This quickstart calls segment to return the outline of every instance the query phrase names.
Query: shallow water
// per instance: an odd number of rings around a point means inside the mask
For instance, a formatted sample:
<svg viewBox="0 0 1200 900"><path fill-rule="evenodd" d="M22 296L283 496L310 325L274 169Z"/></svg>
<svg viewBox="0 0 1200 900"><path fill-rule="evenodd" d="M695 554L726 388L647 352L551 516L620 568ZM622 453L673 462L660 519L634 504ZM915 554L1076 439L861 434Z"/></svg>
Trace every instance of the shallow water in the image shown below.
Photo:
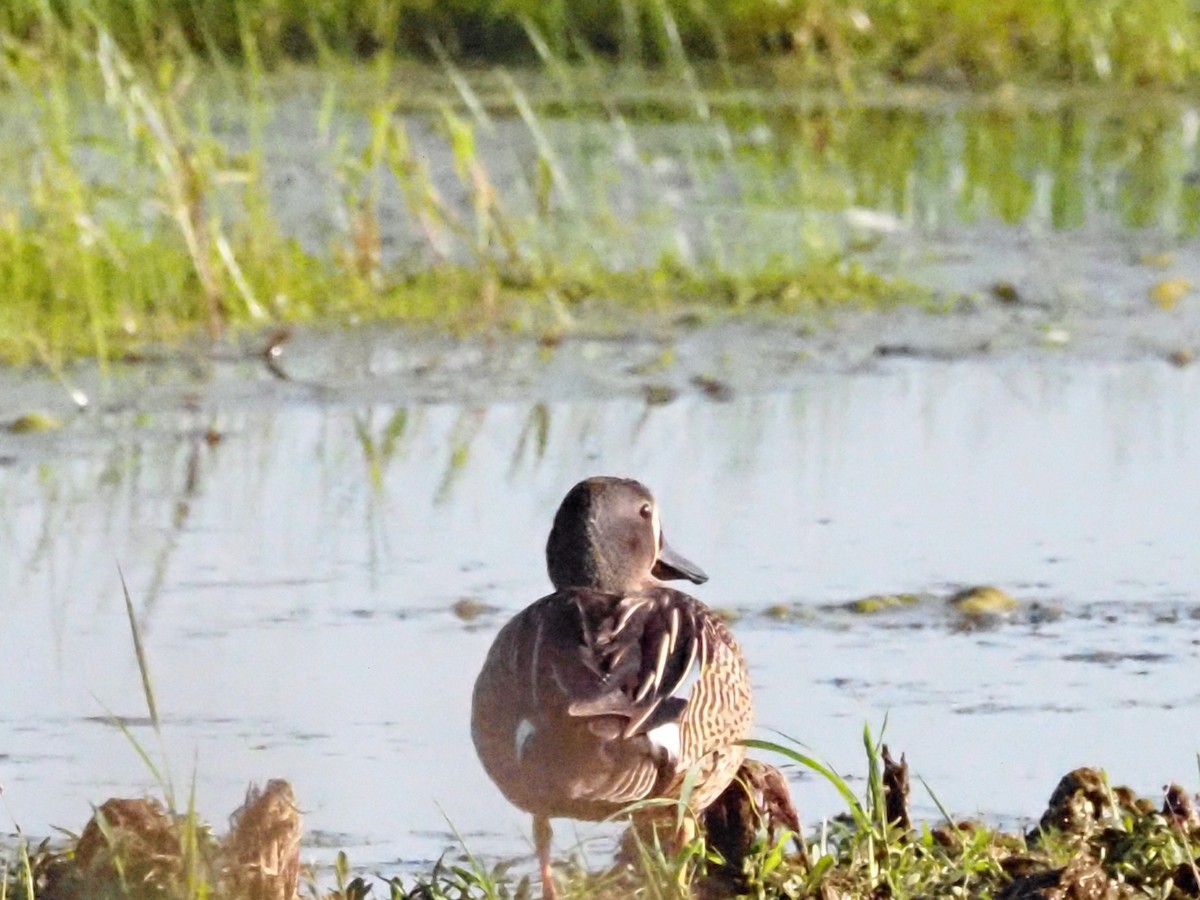
<svg viewBox="0 0 1200 900"><path fill-rule="evenodd" d="M367 192L376 203L383 267L422 268L437 259L477 260L477 241L500 221L528 259L619 269L673 262L733 272L793 267L803 258L865 254L866 263L889 274L905 274L886 250L910 248L914 237L991 224L1098 237L1131 229L1149 229L1143 243L1149 256L1192 255L1200 227L1200 109L1192 98L1149 91L1061 91L1002 88L986 94L902 87L848 100L837 93L765 83L761 73L738 73L739 87L716 81L697 91L685 80L649 86L647 73L576 74L580 82L564 84L543 72L517 73L534 109L529 120L517 114L513 92L478 74L481 103L473 115L446 77L402 69L389 84L354 75L316 79L297 72L250 86L204 77L179 94L180 114L230 167L208 187L209 201L231 222L246 216L245 180L259 177L279 231L322 258L348 242L352 214ZM61 101L70 109L68 141L77 148L73 161L97 191L95 216L153 222L157 174L127 137L120 113L82 86ZM0 147L0 199L19 211L28 207L47 150L45 97L40 88L0 98L5 140ZM431 209L409 198L389 167L363 162L372 135L368 111L393 107L398 96L411 105L396 116L446 213L461 218L462 232L417 223ZM460 172L473 164L497 192L496 220L477 221L475 188ZM455 149L452 130L471 138ZM457 109L452 127L443 112Z"/></svg>
<svg viewBox="0 0 1200 900"><path fill-rule="evenodd" d="M1200 499L1200 372L1149 361L1101 364L1048 358L982 362L887 361L863 371L793 376L787 390L738 391L725 403L693 391L662 407L619 393L564 397L533 383L529 400L388 404L371 380L315 397L234 368L223 380L185 379L163 395L146 368L118 375L106 390L123 398L48 435L0 436L0 657L8 663L0 715L0 778L11 817L30 835L80 826L105 796L154 789L149 771L109 716L129 716L131 734L156 758L161 751L146 716L116 567L123 569L141 622L175 787L184 797L194 778L201 813L216 822L237 805L248 781L287 776L294 784L310 831L306 859L328 861L342 847L356 864L387 872L433 859L454 843L447 820L486 856L527 852L527 823L491 786L474 758L467 727L470 686L492 635L506 616L546 591L542 545L558 499L578 477L603 472L637 475L658 493L669 540L711 574L697 596L741 615L735 625L756 681L761 737L790 734L850 775L863 773L862 726L887 724L886 739L954 812L1006 819L1037 815L1060 775L1079 764L1105 765L1113 778L1151 794L1170 779L1194 784L1200 643L1200 570L1194 561ZM963 631L938 600L882 616L857 616L825 606L880 592L949 592L973 583L994 583L1020 598L1025 609L991 629ZM832 790L806 777L795 783L798 804L810 825L842 809ZM499 608L467 623L451 608L469 597ZM811 614L785 623L763 614L776 604L802 604ZM59 387L22 382L21 397L54 396ZM0 414L17 394L15 377L0 392ZM917 788L917 811L933 817L934 804Z"/></svg>

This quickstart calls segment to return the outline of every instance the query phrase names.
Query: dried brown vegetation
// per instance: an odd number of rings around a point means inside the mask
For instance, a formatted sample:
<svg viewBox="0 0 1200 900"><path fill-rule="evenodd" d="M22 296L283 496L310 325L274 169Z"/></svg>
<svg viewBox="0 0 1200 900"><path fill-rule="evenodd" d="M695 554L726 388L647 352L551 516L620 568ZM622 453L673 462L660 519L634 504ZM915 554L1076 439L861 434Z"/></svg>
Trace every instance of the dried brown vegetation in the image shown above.
<svg viewBox="0 0 1200 900"><path fill-rule="evenodd" d="M298 895L300 880L299 847L303 823L289 782L274 778L262 789L251 785L244 804L232 816L229 834L220 841L192 815L176 815L153 798L111 798L99 806L72 847L55 851L44 850L30 858L30 878L17 881L15 896L28 896L30 886L38 900L106 900L110 898L187 898L205 896L244 900L291 900Z"/></svg>

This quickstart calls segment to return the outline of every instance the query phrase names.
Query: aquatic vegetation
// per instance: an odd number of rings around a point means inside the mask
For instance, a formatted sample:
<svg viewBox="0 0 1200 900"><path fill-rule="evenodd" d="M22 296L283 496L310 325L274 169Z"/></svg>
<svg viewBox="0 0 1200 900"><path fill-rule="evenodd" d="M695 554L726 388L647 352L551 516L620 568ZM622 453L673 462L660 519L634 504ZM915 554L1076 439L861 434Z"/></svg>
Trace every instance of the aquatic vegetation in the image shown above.
<svg viewBox="0 0 1200 900"><path fill-rule="evenodd" d="M1161 309L1171 309L1178 305L1181 299L1191 291L1193 286L1190 281L1184 278L1174 278L1161 281L1154 285L1149 292L1151 301Z"/></svg>
<svg viewBox="0 0 1200 900"><path fill-rule="evenodd" d="M982 617L1000 615L1013 612L1019 608L1019 602L1009 594L998 588L987 585L963 588L946 601L962 614L969 617Z"/></svg>
<svg viewBox="0 0 1200 900"><path fill-rule="evenodd" d="M1177 84L1196 75L1200 64L1200 14L1189 0L1009 0L981 5L965 0L865 0L852 4L828 0L742 0L717 4L686 0L605 0L583 6L561 2L462 0L440 3L418 0L353 2L335 0L314 7L291 0L135 0L93 0L80 4L14 0L0 10L0 30L54 52L61 47L61 33L79 34L99 23L135 58L152 60L194 54L273 67L292 61L368 58L388 53L429 55L450 48L462 56L488 60L530 60L537 52L528 30L535 27L556 54L602 54L629 64L677 65L682 56L713 61L722 66L749 61L777 62L785 77L788 69L845 82L871 75L899 78L941 77L976 81L1027 76L1083 81Z"/></svg>
<svg viewBox="0 0 1200 900"><path fill-rule="evenodd" d="M922 598L913 594L876 594L850 601L846 606L849 611L862 615L868 615L913 605L921 602Z"/></svg>
<svg viewBox="0 0 1200 900"><path fill-rule="evenodd" d="M533 174L497 172L493 122L460 72L448 71L456 94L443 94L434 117L405 115L386 67L362 115L336 105L337 82L329 81L324 102L311 114L333 200L333 233L316 242L281 220L268 123L280 113L264 80L250 74L246 109L228 110L229 85L217 86L189 64L142 72L103 30L92 40L65 34L73 73L39 66L37 47L15 43L0 69L6 103L29 116L18 130L0 191L0 277L10 298L0 315L0 361L43 363L53 368L82 353L109 360L202 331L212 340L281 322L399 320L461 330L499 327L560 334L579 307L600 304L623 310L660 311L680 305L789 311L809 305L882 302L902 293L899 285L866 270L836 249L795 245L789 256L774 254L755 262L684 256L670 249L695 240L684 233L686 211L672 212L649 242L632 231L668 210L668 200L650 195L633 223L618 221L600 170L571 175L540 114L514 79L503 80L504 97L533 146ZM599 127L605 141L617 139L624 122L617 118ZM453 179L433 171L431 152L450 160ZM714 247L722 240L706 220L700 236ZM396 252L397 236L410 248Z"/></svg>
<svg viewBox="0 0 1200 900"><path fill-rule="evenodd" d="M870 256L890 234L986 220L1070 229L1099 220L1186 236L1200 228L1200 183L1194 178L1194 112L1168 96L1107 92L1100 104L1085 95L1024 95L1010 87L968 99L927 89L887 103L873 93L793 89L821 71L845 87L862 65L904 76L951 72L985 80L1019 72L1078 80L1175 83L1193 71L1195 12L1182 3L1076 5L1065 0L976 10L960 4L734 4L718 8L669 0L628 0L593 15L554 4L502 3L485 15L468 3L324 6L319 14L282 0L230 5L222 0L55 5L27 0L0 10L0 91L8 137L0 151L0 361L50 366L84 355L113 360L200 335L219 340L288 323L400 321L456 331L510 329L542 335L548 349L582 319L618 322L635 314L786 313L926 299ZM517 35L535 69L467 69L456 63L510 32ZM440 69L418 66L388 53L398 35L417 35ZM1155 305L1178 303L1181 282L1166 272ZM356 72L338 63L343 55L373 57ZM312 57L320 66L295 70L285 60ZM761 42L789 46L761 60Z"/></svg>
<svg viewBox="0 0 1200 900"><path fill-rule="evenodd" d="M62 422L52 415L41 411L33 411L19 416L8 422L0 423L0 427L14 434L27 434L57 430L62 427Z"/></svg>

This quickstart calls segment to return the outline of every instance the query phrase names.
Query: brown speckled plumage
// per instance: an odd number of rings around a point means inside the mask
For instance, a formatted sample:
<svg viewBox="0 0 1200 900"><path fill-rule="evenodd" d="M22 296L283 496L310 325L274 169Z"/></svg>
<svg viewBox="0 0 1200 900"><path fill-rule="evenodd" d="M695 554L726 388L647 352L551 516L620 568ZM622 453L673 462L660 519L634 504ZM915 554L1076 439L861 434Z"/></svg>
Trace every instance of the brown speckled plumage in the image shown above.
<svg viewBox="0 0 1200 900"><path fill-rule="evenodd" d="M548 864L550 817L602 820L639 799L678 798L689 770L698 767L689 805L701 811L730 783L745 754L738 742L752 730L752 704L748 673L737 644L724 624L700 601L663 583L666 579L687 578L699 584L707 578L698 568L673 552L663 540L653 496L637 481L594 477L575 486L561 504L547 547L548 568L556 590L518 613L497 635L474 687L471 733L484 768L510 801L533 815L546 897L555 895Z"/></svg>

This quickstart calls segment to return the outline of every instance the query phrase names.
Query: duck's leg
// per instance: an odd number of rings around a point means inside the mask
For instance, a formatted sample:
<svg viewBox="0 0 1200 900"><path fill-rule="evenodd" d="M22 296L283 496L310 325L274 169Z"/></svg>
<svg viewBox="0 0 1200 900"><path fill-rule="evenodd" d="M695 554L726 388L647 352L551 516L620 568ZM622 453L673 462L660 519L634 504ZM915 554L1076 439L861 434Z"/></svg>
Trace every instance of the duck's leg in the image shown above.
<svg viewBox="0 0 1200 900"><path fill-rule="evenodd" d="M543 900L558 900L558 894L554 885L550 861L551 841L552 833L549 818L535 815L533 821L533 828L536 851L540 867L543 891Z"/></svg>

